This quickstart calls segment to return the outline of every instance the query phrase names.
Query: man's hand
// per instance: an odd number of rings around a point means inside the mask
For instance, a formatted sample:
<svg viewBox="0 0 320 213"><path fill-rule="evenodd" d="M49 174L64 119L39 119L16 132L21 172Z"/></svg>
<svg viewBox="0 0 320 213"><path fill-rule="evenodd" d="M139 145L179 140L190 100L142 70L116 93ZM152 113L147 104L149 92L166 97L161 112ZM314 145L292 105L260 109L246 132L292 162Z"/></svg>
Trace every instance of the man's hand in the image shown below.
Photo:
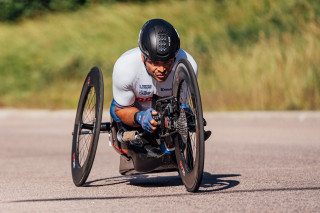
<svg viewBox="0 0 320 213"><path fill-rule="evenodd" d="M158 123L154 120L152 116L159 114L152 108L149 109L145 111L141 111L137 114L136 121L141 125L143 129L149 132L153 133L157 128Z"/></svg>

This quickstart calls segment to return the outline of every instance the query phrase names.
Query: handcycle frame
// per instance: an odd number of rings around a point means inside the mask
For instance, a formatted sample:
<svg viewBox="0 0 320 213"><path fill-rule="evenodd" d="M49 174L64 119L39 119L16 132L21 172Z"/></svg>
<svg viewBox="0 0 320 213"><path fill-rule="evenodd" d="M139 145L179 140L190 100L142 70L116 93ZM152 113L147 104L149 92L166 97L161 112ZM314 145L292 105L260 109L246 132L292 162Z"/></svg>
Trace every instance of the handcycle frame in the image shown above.
<svg viewBox="0 0 320 213"><path fill-rule="evenodd" d="M102 73L98 67L92 68L87 77L83 86L79 101L73 134L73 141L71 159L72 175L75 185L80 186L84 184L90 172L94 159L100 132L109 132L109 141L114 148L120 155L120 166L119 170L121 174L125 175L154 172L169 171L178 171L187 190L191 192L197 191L201 183L203 173L204 159L204 122L203 118L200 94L195 74L190 63L186 59L181 59L177 64L173 81L173 96L161 98L154 95L152 104L154 109L158 112L158 116L154 117L159 123L158 128L156 133L152 134L142 131L138 128L132 128L115 121L111 117L111 122L101 122L102 118L103 100L103 86ZM182 108L182 101L190 101L190 109ZM88 144L85 151L81 154L81 142ZM185 97L183 93L188 93Z"/></svg>

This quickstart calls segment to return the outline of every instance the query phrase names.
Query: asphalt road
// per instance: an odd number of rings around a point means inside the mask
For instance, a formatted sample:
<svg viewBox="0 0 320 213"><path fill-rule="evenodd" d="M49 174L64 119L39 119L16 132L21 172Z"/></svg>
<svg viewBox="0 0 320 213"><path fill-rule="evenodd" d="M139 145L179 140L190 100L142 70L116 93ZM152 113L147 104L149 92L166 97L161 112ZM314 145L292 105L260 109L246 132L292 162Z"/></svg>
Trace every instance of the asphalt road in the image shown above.
<svg viewBox="0 0 320 213"><path fill-rule="evenodd" d="M0 110L0 212L140 212L320 212L320 112L260 112L204 113L208 124L207 129L213 130L213 135L206 143L205 170L203 181L199 193L187 193L176 172L130 176L121 176L118 172L119 156L107 142L107 134L101 134L95 161L86 187L75 187L72 181L70 163L72 131L75 111L32 111Z"/></svg>

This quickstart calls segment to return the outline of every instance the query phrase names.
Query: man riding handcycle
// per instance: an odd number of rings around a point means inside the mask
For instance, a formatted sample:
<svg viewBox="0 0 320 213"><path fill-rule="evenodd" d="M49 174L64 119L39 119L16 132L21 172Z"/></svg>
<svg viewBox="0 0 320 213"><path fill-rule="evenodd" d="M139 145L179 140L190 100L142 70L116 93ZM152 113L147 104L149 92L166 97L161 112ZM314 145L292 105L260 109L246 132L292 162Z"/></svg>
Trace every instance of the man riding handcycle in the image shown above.
<svg viewBox="0 0 320 213"><path fill-rule="evenodd" d="M197 65L192 56L180 48L180 38L174 27L166 21L161 19L152 19L144 24L139 35L139 46L124 53L115 63L113 73L113 100L110 107L111 122L101 123L103 99L103 83L101 71L96 67L92 68L85 81L81 94L78 106L73 135L72 156L72 174L75 185L80 186L84 184L91 170L99 138L100 131L111 133L111 144L120 155L120 173L126 175L150 172L171 171L178 170L186 189L192 192L197 191L201 183L204 164L204 141L211 135L211 131L204 131L205 121L203 117L200 94L196 78L197 74Z"/></svg>

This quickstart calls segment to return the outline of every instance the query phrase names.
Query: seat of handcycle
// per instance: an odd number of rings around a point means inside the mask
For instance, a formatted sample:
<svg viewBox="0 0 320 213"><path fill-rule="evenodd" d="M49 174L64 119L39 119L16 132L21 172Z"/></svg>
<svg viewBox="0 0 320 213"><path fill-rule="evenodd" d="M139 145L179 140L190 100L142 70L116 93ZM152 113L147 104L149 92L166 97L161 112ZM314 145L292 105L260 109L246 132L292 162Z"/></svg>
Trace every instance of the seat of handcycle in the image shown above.
<svg viewBox="0 0 320 213"><path fill-rule="evenodd" d="M120 155L120 161L119 170L120 174L124 175L128 175L158 172L178 171L176 160L174 152L170 153L165 152L161 147L156 141L156 136L150 133L143 132L142 128L136 128L123 125L123 123L117 122L111 118L112 128L112 144L115 149ZM130 131L135 130L139 132L143 133L141 139L143 141L143 145L137 145L130 143L122 143L118 141L117 137L117 133L121 128L125 131Z"/></svg>

